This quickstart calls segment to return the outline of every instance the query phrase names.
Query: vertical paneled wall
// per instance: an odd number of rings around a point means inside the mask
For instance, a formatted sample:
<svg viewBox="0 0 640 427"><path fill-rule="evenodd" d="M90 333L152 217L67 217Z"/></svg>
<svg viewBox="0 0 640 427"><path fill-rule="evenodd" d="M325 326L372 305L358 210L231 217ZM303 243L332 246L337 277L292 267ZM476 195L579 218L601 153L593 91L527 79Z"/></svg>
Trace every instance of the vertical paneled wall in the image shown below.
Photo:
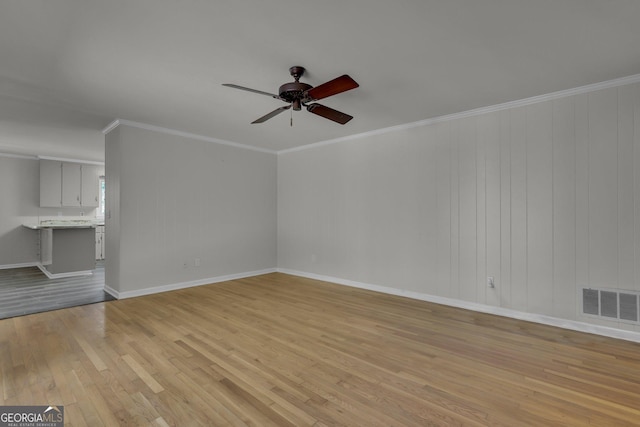
<svg viewBox="0 0 640 427"><path fill-rule="evenodd" d="M525 312L640 330L635 326L581 316L580 293L583 287L613 288L640 291L640 191L640 85L631 84L378 135L360 139L280 154L278 168L278 263L281 268L514 309ZM495 278L496 288L487 288L487 275Z"/></svg>

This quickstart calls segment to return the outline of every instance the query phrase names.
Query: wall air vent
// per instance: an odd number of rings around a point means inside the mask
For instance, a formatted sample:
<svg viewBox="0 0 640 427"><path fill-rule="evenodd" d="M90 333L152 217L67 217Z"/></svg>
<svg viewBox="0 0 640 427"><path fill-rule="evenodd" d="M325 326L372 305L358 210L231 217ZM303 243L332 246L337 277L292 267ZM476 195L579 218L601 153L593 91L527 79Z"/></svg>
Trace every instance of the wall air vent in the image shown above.
<svg viewBox="0 0 640 427"><path fill-rule="evenodd" d="M583 313L593 315L599 316L599 291L594 289L583 289Z"/></svg>
<svg viewBox="0 0 640 427"><path fill-rule="evenodd" d="M618 309L617 292L606 291L600 290L600 306L601 316L612 318L618 318Z"/></svg>
<svg viewBox="0 0 640 427"><path fill-rule="evenodd" d="M612 320L619 320L627 322L638 323L640 318L639 304L640 298L640 294L632 291L620 291L613 289L596 289L586 288L582 290L582 313L586 315L595 316Z"/></svg>
<svg viewBox="0 0 640 427"><path fill-rule="evenodd" d="M619 295L620 304L619 302L620 312L620 319L625 320L636 322L639 320L638 313L638 295L620 292Z"/></svg>

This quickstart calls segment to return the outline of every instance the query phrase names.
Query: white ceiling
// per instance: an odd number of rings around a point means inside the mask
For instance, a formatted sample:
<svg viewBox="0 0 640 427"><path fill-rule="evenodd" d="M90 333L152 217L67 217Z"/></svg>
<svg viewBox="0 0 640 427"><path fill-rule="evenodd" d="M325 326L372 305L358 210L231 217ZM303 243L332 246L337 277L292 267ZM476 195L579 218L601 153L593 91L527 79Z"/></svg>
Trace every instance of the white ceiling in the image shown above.
<svg viewBox="0 0 640 427"><path fill-rule="evenodd" d="M562 90L640 73L640 1L634 0L270 0L212 0L190 1L160 0L1 0L0 5L0 151L92 157L101 157L100 130L116 117L272 150L279 150ZM287 69L294 64L308 68L303 81L315 86L343 74L350 74L361 87L320 101L326 105L355 116L345 127L304 111L294 112L294 126L290 128L288 111L259 126L249 122L284 104L273 98L220 86L227 82L275 93L280 85L292 80Z"/></svg>

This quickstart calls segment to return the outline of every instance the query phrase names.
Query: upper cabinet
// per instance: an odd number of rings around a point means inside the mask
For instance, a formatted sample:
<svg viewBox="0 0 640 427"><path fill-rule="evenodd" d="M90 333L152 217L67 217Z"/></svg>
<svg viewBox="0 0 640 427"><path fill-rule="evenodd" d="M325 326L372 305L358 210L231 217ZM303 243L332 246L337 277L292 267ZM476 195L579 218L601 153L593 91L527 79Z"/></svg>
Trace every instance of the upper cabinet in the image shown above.
<svg viewBox="0 0 640 427"><path fill-rule="evenodd" d="M98 178L99 166L84 164L41 159L40 164L40 207L86 207L93 208L98 207Z"/></svg>
<svg viewBox="0 0 640 427"><path fill-rule="evenodd" d="M61 199L62 195L62 162L47 160L40 160L40 207L61 207L62 205Z"/></svg>
<svg viewBox="0 0 640 427"><path fill-rule="evenodd" d="M81 195L80 199L83 207L90 207L94 208L99 206L99 167L95 165L82 164L81 167Z"/></svg>
<svg viewBox="0 0 640 427"><path fill-rule="evenodd" d="M82 164L63 162L61 171L62 189L61 206L68 207L81 207L81 185L82 187L81 178L81 172Z"/></svg>

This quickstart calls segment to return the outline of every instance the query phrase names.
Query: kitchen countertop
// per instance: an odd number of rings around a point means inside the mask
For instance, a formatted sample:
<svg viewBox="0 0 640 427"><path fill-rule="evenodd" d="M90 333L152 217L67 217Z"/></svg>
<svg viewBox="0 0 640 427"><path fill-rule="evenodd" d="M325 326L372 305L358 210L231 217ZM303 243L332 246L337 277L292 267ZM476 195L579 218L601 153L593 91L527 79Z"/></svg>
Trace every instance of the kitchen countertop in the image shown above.
<svg viewBox="0 0 640 427"><path fill-rule="evenodd" d="M85 228L95 228L104 225L104 222L100 221L90 220L46 220L39 223L26 223L22 225L25 227L33 230L48 229L67 229L74 228L72 229Z"/></svg>

